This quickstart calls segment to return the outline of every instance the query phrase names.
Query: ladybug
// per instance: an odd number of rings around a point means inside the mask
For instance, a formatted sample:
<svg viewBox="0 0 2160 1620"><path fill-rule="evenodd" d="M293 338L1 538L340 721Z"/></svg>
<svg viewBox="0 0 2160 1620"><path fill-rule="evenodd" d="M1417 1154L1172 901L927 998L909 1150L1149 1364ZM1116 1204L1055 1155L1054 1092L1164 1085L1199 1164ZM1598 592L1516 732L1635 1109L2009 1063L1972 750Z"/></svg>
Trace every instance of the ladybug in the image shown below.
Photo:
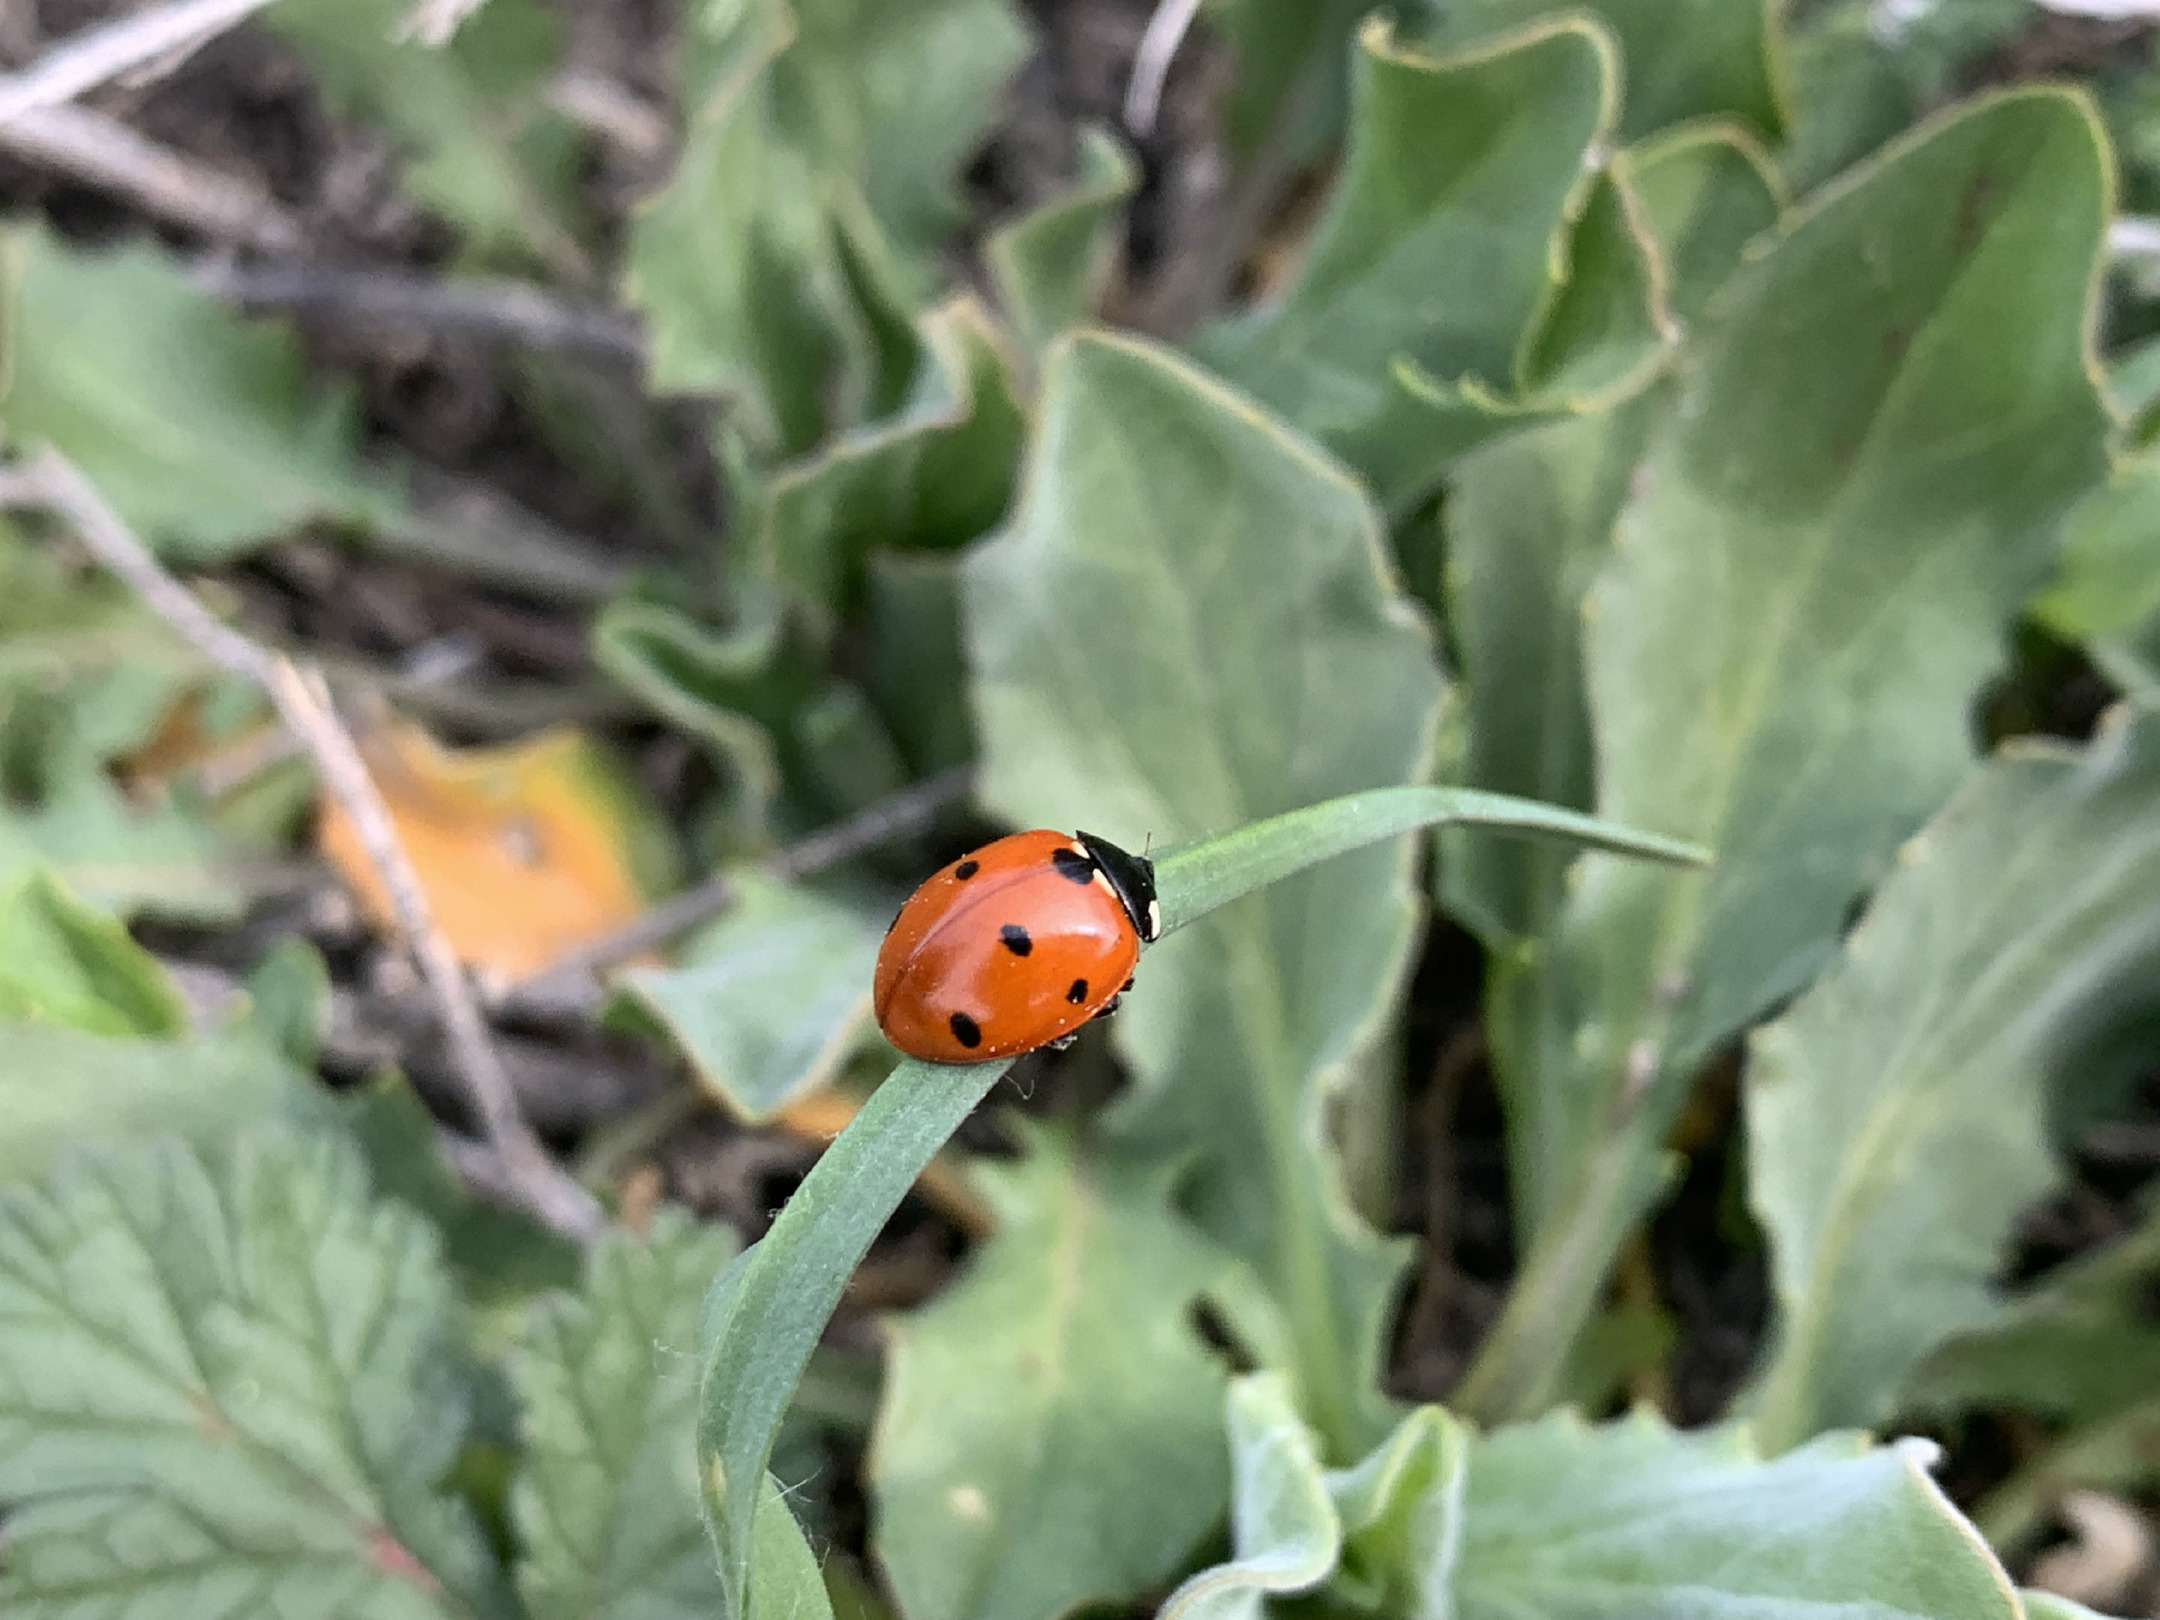
<svg viewBox="0 0 2160 1620"><path fill-rule="evenodd" d="M980 1063L1068 1042L1083 1023L1112 1011L1129 983L1141 948L1161 931L1152 864L1090 834L1036 830L1010 835L972 853L929 878L903 905L879 950L872 1001L880 1027L895 1046L911 1056L941 1063Z"/></svg>

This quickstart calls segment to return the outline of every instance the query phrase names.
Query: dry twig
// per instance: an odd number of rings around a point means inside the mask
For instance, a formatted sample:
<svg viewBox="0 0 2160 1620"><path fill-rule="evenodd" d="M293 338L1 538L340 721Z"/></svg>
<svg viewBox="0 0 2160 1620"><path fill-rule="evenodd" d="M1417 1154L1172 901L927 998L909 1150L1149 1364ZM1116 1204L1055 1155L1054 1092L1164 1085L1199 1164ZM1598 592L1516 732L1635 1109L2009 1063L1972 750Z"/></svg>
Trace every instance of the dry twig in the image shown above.
<svg viewBox="0 0 2160 1620"><path fill-rule="evenodd" d="M120 121L78 106L57 105L34 108L0 123L0 148L126 198L151 216L217 241L241 243L274 254L296 252L302 243L297 224L255 186L211 170L140 135Z"/></svg>
<svg viewBox="0 0 2160 1620"><path fill-rule="evenodd" d="M718 874L648 909L622 927L572 952L509 992L504 1010L530 1017L589 1016L602 995L595 977L602 971L664 943L733 905L736 889L726 874ZM960 767L909 787L777 852L765 865L765 871L782 880L805 876L929 824L942 810L964 798L974 785L973 767Z"/></svg>
<svg viewBox="0 0 2160 1620"><path fill-rule="evenodd" d="M53 47L28 68L0 77L0 124L38 109L57 107L90 90L147 65L177 59L265 7L271 0L171 0L165 4L81 32Z"/></svg>
<svg viewBox="0 0 2160 1620"><path fill-rule="evenodd" d="M327 788L343 806L393 902L393 909L443 1021L471 1105L505 1184L522 1204L558 1231L584 1239L599 1230L604 1218L596 1202L550 1158L524 1117L453 952L431 917L424 889L352 738L338 719L323 679L221 623L155 559L76 466L49 448L0 480L0 505L41 505L65 517L95 559L124 582L141 600L215 663L261 688L313 758Z"/></svg>
<svg viewBox="0 0 2160 1620"><path fill-rule="evenodd" d="M526 283L498 280L455 280L390 271L325 269L321 267L240 265L214 260L198 264L192 272L196 285L212 295L244 306L271 307L304 315L326 315L352 325L396 328L509 343L527 349L578 354L642 368L647 353L642 324L631 314L600 305L568 302Z"/></svg>
<svg viewBox="0 0 2160 1620"><path fill-rule="evenodd" d="M1142 139L1153 133L1170 67L1198 12L1200 0L1160 0L1144 31L1136 56L1123 109L1124 124L1133 135Z"/></svg>

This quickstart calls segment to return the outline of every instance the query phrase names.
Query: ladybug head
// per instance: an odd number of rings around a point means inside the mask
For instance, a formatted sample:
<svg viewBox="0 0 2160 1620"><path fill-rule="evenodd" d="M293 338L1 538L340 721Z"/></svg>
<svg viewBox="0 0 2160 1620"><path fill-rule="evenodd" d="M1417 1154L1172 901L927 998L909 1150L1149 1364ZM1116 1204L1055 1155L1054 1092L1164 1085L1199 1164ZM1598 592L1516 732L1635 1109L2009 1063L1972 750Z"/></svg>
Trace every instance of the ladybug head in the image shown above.
<svg viewBox="0 0 2160 1620"><path fill-rule="evenodd" d="M1106 877L1122 903L1143 943L1153 942L1160 933L1161 918L1152 863L1086 831L1077 831L1075 836Z"/></svg>

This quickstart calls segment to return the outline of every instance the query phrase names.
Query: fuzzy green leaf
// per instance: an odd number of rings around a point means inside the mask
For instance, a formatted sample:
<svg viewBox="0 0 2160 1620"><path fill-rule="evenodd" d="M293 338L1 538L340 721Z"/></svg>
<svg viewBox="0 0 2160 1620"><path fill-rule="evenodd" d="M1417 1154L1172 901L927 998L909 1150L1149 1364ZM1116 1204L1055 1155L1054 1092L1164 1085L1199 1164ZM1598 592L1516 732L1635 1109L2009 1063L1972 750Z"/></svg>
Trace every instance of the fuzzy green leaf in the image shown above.
<svg viewBox="0 0 2160 1620"><path fill-rule="evenodd" d="M1078 173L1071 188L991 233L984 242L984 258L1008 321L1026 352L1038 358L1059 334L1084 324L1096 311L1118 258L1124 207L1139 187L1139 170L1123 145L1099 128L1090 125L1081 131Z"/></svg>
<svg viewBox="0 0 2160 1620"><path fill-rule="evenodd" d="M1618 39L1626 65L1626 95L1619 133L1628 141L1690 121L1725 117L1740 122L1761 138L1774 141L1784 129L1784 118L1773 59L1779 8L1766 0L1594 0L1587 10L1609 26ZM1444 40L1466 43L1484 34L1517 27L1562 9L1547 0L1469 0L1444 9Z"/></svg>
<svg viewBox="0 0 2160 1620"><path fill-rule="evenodd" d="M1328 1576L1341 1553L1341 1526L1323 1479L1314 1437L1299 1415L1289 1384L1279 1373L1261 1373L1238 1379L1229 1389L1226 1412L1233 1483L1232 1561L1192 1576L1163 1604L1159 1620L1262 1620L1266 1598L1310 1590Z"/></svg>
<svg viewBox="0 0 2160 1620"><path fill-rule="evenodd" d="M663 1025L691 1062L701 1082L746 1120L761 1120L829 1081L871 1029L870 984L884 924L862 908L744 870L733 878L736 900L726 913L687 942L674 967L633 970L621 978L621 987Z"/></svg>
<svg viewBox="0 0 2160 1620"><path fill-rule="evenodd" d="M982 799L1017 825L1084 825L1133 848L1230 828L1351 790L1412 780L1423 770L1441 686L1427 631L1386 570L1376 513L1345 475L1208 379L1158 351L1126 340L1083 336L1051 352L1030 476L1010 531L969 561L965 618L986 760ZM1405 844L1346 856L1217 914L1151 952L1116 1030L1141 1094L1122 1120L1128 1137L1174 1157L1197 1155L1190 1204L1201 1226L1250 1259L1280 1300L1298 1349L1300 1390L1331 1445L1359 1445L1372 1421L1379 1324L1400 1266L1400 1250L1363 1227L1340 1200L1317 1123L1344 1061L1371 1038L1406 960L1414 915Z"/></svg>
<svg viewBox="0 0 2160 1620"><path fill-rule="evenodd" d="M304 54L326 96L339 112L385 129L406 159L402 179L415 195L459 230L476 256L524 260L572 281L591 279L592 263L581 243L576 181L581 142L574 126L548 106L547 93L561 65L560 21L541 0L492 0L440 47L412 37L409 0L283 0L264 14L265 24Z"/></svg>
<svg viewBox="0 0 2160 1620"><path fill-rule="evenodd" d="M1168 1173L1121 1171L1044 1134L1020 1165L980 1165L975 1178L996 1215L996 1232L953 1288L890 1328L887 1385L872 1451L878 1557L909 1620L1045 1620L1090 1603L1128 1601L1172 1578L1222 1515L1229 1489L1218 1442L1224 1371L1193 1330L1192 1310L1238 1261L1172 1215Z"/></svg>
<svg viewBox="0 0 2160 1620"><path fill-rule="evenodd" d="M1556 1620L1624 1620L1703 1613L1742 1613L1764 1620L1794 1620L1841 1611L1899 1620L2022 1620L2019 1604L2001 1569L1925 1473L1933 1448L1914 1440L1872 1450L1861 1436L1832 1436L1774 1461L1763 1461L1736 1430L1680 1435L1647 1418L1592 1429L1569 1414L1493 1434L1474 1447L1463 1505L1455 1610L1462 1620L1507 1620L1534 1614Z"/></svg>
<svg viewBox="0 0 2160 1620"><path fill-rule="evenodd" d="M1934 1348L1998 1314L1993 1281L2019 1211L2054 1187L2062 1174L2049 1138L2050 1096L2072 1076L2088 1084L2104 1043L2160 1013L2160 710L2121 711L2085 756L2026 750L1996 760L1911 842L1832 969L1780 1019L1755 1035L1747 1079L1750 1191L1772 1243L1780 1319L1755 1411L1766 1444L1791 1444L1825 1427L1876 1424L1891 1412L1911 1371Z"/></svg>
<svg viewBox="0 0 2160 1620"><path fill-rule="evenodd" d="M707 0L691 21L685 100L693 110L690 134L673 180L636 223L629 254L629 293L653 329L653 377L663 388L723 391L737 397L752 444L788 455L806 454L832 429L875 418L892 364L890 327L934 282L935 255L954 220L952 176L987 124L1003 83L1025 53L1027 36L1005 0L797 0Z"/></svg>
<svg viewBox="0 0 2160 1620"><path fill-rule="evenodd" d="M1521 1288L1464 1393L1475 1413L1537 1410L1620 1238L1655 1195L1662 1145L1696 1066L1717 1043L1806 981L1830 952L1847 908L1973 765L1967 713L1976 687L2000 659L2003 628L2049 566L2055 523L2102 466L2103 417L2086 362L2086 307L2107 185L2097 130L2082 101L2052 89L2003 93L1936 122L1806 212L1776 247L1747 264L1705 317L1619 525L1618 544L1589 601L1588 666L1602 814L1711 845L1719 858L1705 874L1674 877L1592 858L1580 869L1548 949L1503 967L1494 989L1496 1044L1508 1082L1520 1228L1533 1238Z"/></svg>
<svg viewBox="0 0 2160 1620"><path fill-rule="evenodd" d="M861 591L864 563L875 550L948 550L976 539L1002 518L1009 502L1027 420L1007 341L974 299L961 296L932 311L922 321L923 364L908 402L897 414L834 439L815 455L778 473L765 490L750 528L752 564L812 612L825 635L846 616Z"/></svg>
<svg viewBox="0 0 2160 1620"><path fill-rule="evenodd" d="M1529 414L1585 408L1640 385L1664 338L1649 251L1623 189L1597 170L1597 155L1611 134L1619 65L1610 39L1596 23L1576 17L1546 24L1462 57L1434 60L1395 45L1377 22L1360 37L1350 147L1343 175L1293 284L1276 305L1205 334L1198 350L1210 364L1352 463L1391 507L1407 504L1431 485L1448 458Z"/></svg>
<svg viewBox="0 0 2160 1620"><path fill-rule="evenodd" d="M357 1157L330 1141L247 1136L217 1172L187 1152L167 1149L81 1163L46 1196L18 1196L0 1206L0 1499L9 1505L7 1562L0 1572L0 1608L25 1620L167 1620L251 1613L381 1620L469 1620L512 1613L509 1589L468 1512L438 1489L466 1428L467 1379L454 1350L453 1298L433 1234L415 1215L370 1202Z"/></svg>
<svg viewBox="0 0 2160 1620"><path fill-rule="evenodd" d="M645 1239L610 1232L588 1258L580 1291L536 1305L510 1368L523 1408L524 1455L512 1487L512 1510L525 1552L516 1576L531 1620L708 1620L719 1612L722 1591L700 1515L695 1449L697 1319L703 1291L737 1246L729 1229L697 1225L677 1211L662 1211Z"/></svg>
<svg viewBox="0 0 2160 1620"><path fill-rule="evenodd" d="M2110 677L2129 691L2160 691L2160 451L2147 449L2123 458L2111 468L2107 480L2078 503L2065 522L2060 574L2032 605L2035 616L2056 633L2081 644Z"/></svg>

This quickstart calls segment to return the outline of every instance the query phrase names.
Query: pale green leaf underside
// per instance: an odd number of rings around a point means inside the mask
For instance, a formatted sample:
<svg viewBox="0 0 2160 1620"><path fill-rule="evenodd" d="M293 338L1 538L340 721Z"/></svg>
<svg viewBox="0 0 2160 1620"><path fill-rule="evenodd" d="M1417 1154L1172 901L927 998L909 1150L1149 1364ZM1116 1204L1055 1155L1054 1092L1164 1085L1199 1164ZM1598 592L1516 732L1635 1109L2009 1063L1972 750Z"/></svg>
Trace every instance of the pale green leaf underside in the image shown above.
<svg viewBox="0 0 2160 1620"><path fill-rule="evenodd" d="M1746 1083L1751 1191L1772 1245L1780 1318L1755 1417L1769 1444L1790 1443L1826 1427L1874 1425L1889 1415L1911 1370L1937 1345L1997 1313L1993 1281L2016 1216L2061 1177L2048 1130L2052 1094L2086 1074L2107 1038L2160 1012L2160 711L2123 710L2083 758L2052 751L1999 757L1912 840L1833 967L1786 1014L1755 1036Z"/></svg>
<svg viewBox="0 0 2160 1620"><path fill-rule="evenodd" d="M725 915L690 939L673 967L633 969L620 980L623 988L663 1025L692 1063L700 1081L745 1120L762 1120L830 1080L871 1027L870 982L884 927L860 906L767 879L746 868L733 878L737 899Z"/></svg>
<svg viewBox="0 0 2160 1620"><path fill-rule="evenodd" d="M1191 1326L1194 1307L1237 1262L1171 1213L1168 1174L1134 1174L1051 1136L1034 1136L1031 1154L1018 1165L981 1164L975 1176L997 1219L996 1232L955 1285L890 1329L886 1387L871 1453L878 1557L909 1620L1045 1620L1095 1602L1125 1602L1172 1579L1222 1515L1228 1488L1218 1444L1224 1371Z"/></svg>

